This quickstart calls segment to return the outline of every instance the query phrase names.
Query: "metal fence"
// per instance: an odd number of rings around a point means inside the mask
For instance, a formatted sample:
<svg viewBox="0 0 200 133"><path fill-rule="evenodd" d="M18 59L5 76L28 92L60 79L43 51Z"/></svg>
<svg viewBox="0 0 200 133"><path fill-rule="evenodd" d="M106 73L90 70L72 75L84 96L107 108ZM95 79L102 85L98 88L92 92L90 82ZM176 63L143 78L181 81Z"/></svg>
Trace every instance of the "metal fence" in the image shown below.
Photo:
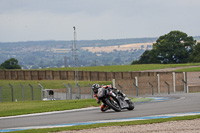
<svg viewBox="0 0 200 133"><path fill-rule="evenodd" d="M91 89L91 85L86 86L82 87L78 84L75 86L76 85L67 84L63 83L63 88L61 89L47 89L42 86L44 85L38 84L14 84L0 85L0 102L11 102L24 101L43 100L62 100L81 99L89 99L95 97L93 96L93 92Z"/></svg>
<svg viewBox="0 0 200 133"><path fill-rule="evenodd" d="M6 85L1 85L0 88L0 102L10 102L25 101L38 100L42 100L42 93L41 89L38 85L24 84L10 84Z"/></svg>
<svg viewBox="0 0 200 133"><path fill-rule="evenodd" d="M23 101L42 100L62 100L81 99L87 99L94 98L94 96L93 92L91 88L91 84L88 84L88 86L80 86L79 84L75 85L72 85L68 83L63 83L63 88L61 89L48 89L44 88L41 84L16 84L0 85L0 102L12 102ZM137 85L133 83L133 88L131 89L124 88L119 84L116 86L120 91L124 93L128 96L134 96L134 93L137 97L138 95L138 91L140 91L140 89ZM151 90L149 91L153 96L155 92L154 86L149 82L148 90ZM168 85L168 94L170 93L170 89Z"/></svg>
<svg viewBox="0 0 200 133"><path fill-rule="evenodd" d="M54 93L53 99L56 100L63 100L78 99L88 99L93 98L93 91L92 91L90 86L88 84L87 88L86 86L82 87L84 86L81 87L78 83L75 87L75 85L72 85L68 83L67 84L65 83L62 84L64 85L65 89L51 89L55 92ZM44 92L48 91L48 89L44 89ZM48 97L48 92L47 94L43 97Z"/></svg>
<svg viewBox="0 0 200 133"><path fill-rule="evenodd" d="M94 98L94 96L93 92L91 88L91 84L88 84L88 86L80 86L79 84L75 85L72 85L68 83L63 83L63 88L61 89L46 89L40 84L14 84L0 85L0 102L13 102L22 101L43 100L61 100L82 99L87 99ZM132 88L127 88L125 85L125 87L118 83L116 87L128 96L136 96L144 94L151 94L153 95L158 92L157 87L158 86L154 86L152 82L148 82L147 86L141 86L143 87L147 87L145 88L138 87L138 85L134 83L132 84ZM169 83L165 81L165 91L169 94L173 92L172 88ZM182 81L186 87L188 83L183 80L183 81ZM188 93L187 89L186 89L185 93ZM179 86L177 87L176 85L177 89Z"/></svg>

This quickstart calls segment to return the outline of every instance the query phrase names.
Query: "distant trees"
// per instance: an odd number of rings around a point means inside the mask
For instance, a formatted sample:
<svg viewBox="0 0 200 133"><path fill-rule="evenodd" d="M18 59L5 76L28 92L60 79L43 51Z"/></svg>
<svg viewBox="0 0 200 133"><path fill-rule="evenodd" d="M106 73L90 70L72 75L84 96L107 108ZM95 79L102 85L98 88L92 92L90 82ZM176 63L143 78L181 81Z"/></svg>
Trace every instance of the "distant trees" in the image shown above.
<svg viewBox="0 0 200 133"><path fill-rule="evenodd" d="M18 60L14 58L11 58L5 61L5 62L0 65L0 68L3 69L21 69L21 67L18 63Z"/></svg>
<svg viewBox="0 0 200 133"><path fill-rule="evenodd" d="M189 61L192 62L200 62L200 43L198 43L198 44L194 46L194 50L191 55Z"/></svg>
<svg viewBox="0 0 200 133"><path fill-rule="evenodd" d="M131 62L133 63L131 64L139 64L158 63L171 63L169 64L178 63L185 63L189 62L190 56L192 53L194 49L196 42L193 38L194 37L189 36L185 33L178 31L171 31L171 32L165 35L161 36L157 39L156 43L153 44L153 48L152 50L148 50L143 53L139 60Z"/></svg>

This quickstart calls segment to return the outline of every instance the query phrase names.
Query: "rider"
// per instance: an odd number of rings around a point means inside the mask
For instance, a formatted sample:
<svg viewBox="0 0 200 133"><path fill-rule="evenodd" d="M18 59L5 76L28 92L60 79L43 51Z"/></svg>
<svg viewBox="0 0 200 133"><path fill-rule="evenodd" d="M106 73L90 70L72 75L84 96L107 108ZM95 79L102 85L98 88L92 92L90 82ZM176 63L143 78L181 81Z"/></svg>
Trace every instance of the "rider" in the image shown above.
<svg viewBox="0 0 200 133"><path fill-rule="evenodd" d="M94 96L96 99L98 104L100 104L100 101L97 96L98 90L100 88L101 88L99 84L93 84L92 87L93 93L94 91ZM126 95L119 90L118 90L110 85L104 85L106 86L101 86L106 89L107 88L109 88L113 90L114 92L119 94L123 96L124 97L126 97ZM109 109L110 109L110 107L106 105L103 103L102 102L101 109L102 113L103 112Z"/></svg>

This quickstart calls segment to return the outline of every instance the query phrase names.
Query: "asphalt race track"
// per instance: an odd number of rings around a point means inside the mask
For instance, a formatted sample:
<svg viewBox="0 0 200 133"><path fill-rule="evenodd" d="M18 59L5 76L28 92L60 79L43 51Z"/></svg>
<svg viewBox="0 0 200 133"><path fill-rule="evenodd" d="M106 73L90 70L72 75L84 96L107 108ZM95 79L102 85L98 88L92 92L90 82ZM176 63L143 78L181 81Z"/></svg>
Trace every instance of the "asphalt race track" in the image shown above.
<svg viewBox="0 0 200 133"><path fill-rule="evenodd" d="M151 102L141 103L136 103L135 105L135 109L132 111L124 110L121 112L116 112L112 110L102 113L99 108L93 108L81 110L65 111L45 113L32 115L26 115L10 117L0 117L0 129L23 127L39 126L50 125L77 123L92 121L104 120L121 119L127 118L142 117L156 115L171 114L178 113L199 112L200 112L200 93L191 93L187 94L183 93L181 94L173 94L167 95L169 94L161 95L157 95L156 94L155 99L159 97L164 98L163 100L156 100Z"/></svg>

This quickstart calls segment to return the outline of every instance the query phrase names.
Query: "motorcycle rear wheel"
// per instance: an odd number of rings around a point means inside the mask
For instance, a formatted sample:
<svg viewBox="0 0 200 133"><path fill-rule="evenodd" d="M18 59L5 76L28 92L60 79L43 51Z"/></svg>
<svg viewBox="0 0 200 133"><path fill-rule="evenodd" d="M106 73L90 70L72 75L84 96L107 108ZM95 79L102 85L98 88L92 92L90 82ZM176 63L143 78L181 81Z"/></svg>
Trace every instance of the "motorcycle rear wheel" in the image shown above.
<svg viewBox="0 0 200 133"><path fill-rule="evenodd" d="M116 101L113 100L115 99L107 99L106 102L107 105L111 108L117 112L120 112L121 110L120 106L118 105Z"/></svg>

